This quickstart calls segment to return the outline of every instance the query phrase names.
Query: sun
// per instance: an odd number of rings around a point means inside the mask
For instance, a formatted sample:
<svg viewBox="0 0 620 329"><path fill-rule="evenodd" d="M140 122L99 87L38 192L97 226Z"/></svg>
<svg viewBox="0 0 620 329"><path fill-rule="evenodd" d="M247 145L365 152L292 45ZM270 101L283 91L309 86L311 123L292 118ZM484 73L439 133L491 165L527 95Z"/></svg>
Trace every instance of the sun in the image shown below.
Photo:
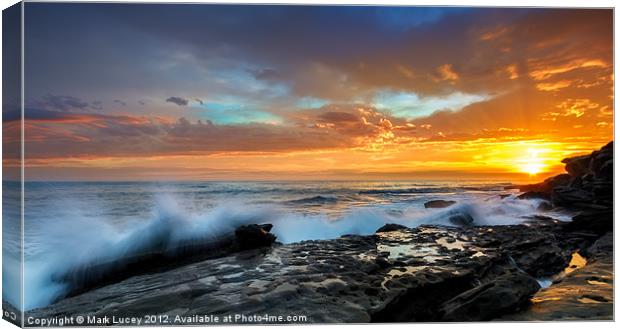
<svg viewBox="0 0 620 329"><path fill-rule="evenodd" d="M532 176L536 175L541 172L542 172L543 166L543 164L541 163L527 163L529 164L524 164L521 169L524 172Z"/></svg>
<svg viewBox="0 0 620 329"><path fill-rule="evenodd" d="M545 166L542 161L538 156L541 152L541 150L533 148L530 148L527 150L528 156L524 158L520 161L519 170L530 175L530 176L534 176L540 173L544 170Z"/></svg>

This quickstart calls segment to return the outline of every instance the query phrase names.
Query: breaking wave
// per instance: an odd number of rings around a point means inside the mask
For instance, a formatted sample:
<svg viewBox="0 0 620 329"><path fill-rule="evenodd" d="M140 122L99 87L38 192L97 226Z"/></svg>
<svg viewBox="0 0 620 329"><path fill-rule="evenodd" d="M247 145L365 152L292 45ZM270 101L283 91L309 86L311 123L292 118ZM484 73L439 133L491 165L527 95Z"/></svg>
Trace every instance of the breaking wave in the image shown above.
<svg viewBox="0 0 620 329"><path fill-rule="evenodd" d="M400 204L395 212L395 204L354 207L335 219L325 214L311 214L295 212L286 207L249 205L230 202L224 202L202 213L191 212L184 208L172 197L159 198L150 218L120 227L111 223L105 218L82 220L72 216L50 220L40 227L36 238L37 244L43 247L26 255L25 274L25 306L27 310L48 305L66 296L86 281L96 280L113 271L123 270L130 262L156 254L174 258L190 249L210 246L217 249L217 240L231 235L235 228L243 224L258 223L273 223L273 232L281 243L290 243L306 240L335 238L345 234L372 234L385 223L396 223L411 227L423 224L456 225L450 218L453 214L465 214L471 217L474 225L499 225L518 224L527 220L523 217L536 214L541 200L521 200L512 196L504 198L497 197L463 199L449 207L441 209L425 209L418 204L414 205ZM300 204L334 202L338 200L325 195L289 201ZM556 218L563 220L568 219L568 215L554 214ZM9 301L16 300L13 296L6 296Z"/></svg>

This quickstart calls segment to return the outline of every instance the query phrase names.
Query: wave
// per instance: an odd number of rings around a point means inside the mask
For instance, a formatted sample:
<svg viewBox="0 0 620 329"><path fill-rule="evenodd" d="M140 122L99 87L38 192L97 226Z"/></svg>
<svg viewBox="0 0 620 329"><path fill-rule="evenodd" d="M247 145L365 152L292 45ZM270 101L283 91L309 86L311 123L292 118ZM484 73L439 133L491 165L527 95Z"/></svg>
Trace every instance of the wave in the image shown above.
<svg viewBox="0 0 620 329"><path fill-rule="evenodd" d="M318 195L316 196L303 198L292 200L287 201L284 203L289 204L320 204L337 203L339 200L339 198L335 196L328 196Z"/></svg>
<svg viewBox="0 0 620 329"><path fill-rule="evenodd" d="M471 216L472 225L498 225L517 224L526 221L525 217L536 213L541 200L520 200L514 197L503 198L498 197L461 200L455 205L441 209L425 209L419 205L402 206L395 212L393 204L352 208L337 220L323 214L303 214L283 208L231 203L224 203L203 213L193 213L181 208L175 199L168 197L158 198L151 218L119 228L104 218L96 220L72 217L51 219L40 230L45 233L37 235L37 243L45 247L36 255L28 255L25 266L25 310L47 305L75 291L88 282L95 281L112 272L122 270L137 259L147 259L154 254L172 259L185 255L199 246L217 246L218 240L232 234L235 228L241 225L255 223L274 223L272 231L281 243L291 243L304 240L331 239L346 234L372 234L385 223L396 223L411 227L423 224L456 225L450 218L456 214ZM300 199L291 202L324 202L330 199L324 195Z"/></svg>
<svg viewBox="0 0 620 329"><path fill-rule="evenodd" d="M470 191L484 191L488 192L493 191L503 191L505 187L511 185L507 183L498 183L494 184L488 184L464 186L452 187L436 187L431 186L427 187L403 188L374 189L363 190L358 192L360 194L391 194L395 195L404 194L421 194L444 193L456 193Z"/></svg>
<svg viewBox="0 0 620 329"><path fill-rule="evenodd" d="M255 207L250 211L245 211L237 205L223 204L204 214L195 214L184 212L172 198L160 198L151 218L141 223L133 223L130 228L121 230L104 219L57 218L43 224L37 237L37 244L46 247L38 254L27 257L24 274L25 285L24 300L26 310L45 306L114 272L123 270L139 261L157 257L172 258L198 252L205 248L216 248L219 240L231 235L235 228L244 224L269 222L273 212L266 208Z"/></svg>

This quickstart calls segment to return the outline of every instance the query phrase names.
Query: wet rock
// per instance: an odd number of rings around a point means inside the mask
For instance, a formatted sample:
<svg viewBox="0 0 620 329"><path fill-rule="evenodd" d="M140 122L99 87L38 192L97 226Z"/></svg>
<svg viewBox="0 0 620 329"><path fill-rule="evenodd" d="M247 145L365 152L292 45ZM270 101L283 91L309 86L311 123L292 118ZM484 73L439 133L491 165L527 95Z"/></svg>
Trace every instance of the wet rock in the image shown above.
<svg viewBox="0 0 620 329"><path fill-rule="evenodd" d="M441 321L476 321L489 320L506 313L513 312L517 310L529 301L530 297L536 293L540 287L536 280L526 274L517 272L500 276L492 281L469 290L457 296L443 304L441 308Z"/></svg>
<svg viewBox="0 0 620 329"><path fill-rule="evenodd" d="M26 316L43 317L80 315L87 316L142 316L146 314L163 314L185 316L197 314L302 314L308 317L307 322L338 322L446 321L441 315L485 318L512 311L532 288L531 281L515 274L522 270L533 276L560 271L568 264L561 257L572 250L562 249L564 241L555 236L563 232L554 225L540 221L540 225L533 222L527 225L450 227L425 225L414 228L402 228L369 236L348 235L332 240L309 241L241 251L224 257L208 259L170 269L142 274L65 299L44 308L28 311ZM476 314L474 306L493 304L488 310ZM511 288L511 296L492 302L507 292ZM252 225L250 231L257 233L257 228Z"/></svg>
<svg viewBox="0 0 620 329"><path fill-rule="evenodd" d="M271 223L260 225L254 224L238 227L235 232L227 232L214 236L210 236L177 242L172 248L166 243L146 246L149 248L130 250L122 257L112 260L107 259L97 260L90 263L80 264L52 279L67 286L69 296L73 296L98 287L120 281L133 276L154 272L159 272L207 259L227 256L242 250L271 246L277 238L269 232L272 227Z"/></svg>
<svg viewBox="0 0 620 329"><path fill-rule="evenodd" d="M583 267L566 274L561 280L544 289L539 290L531 299L531 305L516 313L503 315L497 320L506 321L553 321L558 320L562 321L573 320L613 320L613 256L609 249L604 249L592 260L588 259L588 263ZM609 234L606 244L611 240L613 235Z"/></svg>
<svg viewBox="0 0 620 329"><path fill-rule="evenodd" d="M448 207L456 203L456 201L438 200L430 200L432 201L425 202L424 205L425 208L443 208Z"/></svg>
<svg viewBox="0 0 620 329"><path fill-rule="evenodd" d="M266 224L260 225L256 224L252 224L248 225L241 226L235 230L236 244L238 250L245 250L271 246L276 240L276 236L268 232L272 229L272 224Z"/></svg>
<svg viewBox="0 0 620 329"><path fill-rule="evenodd" d="M534 229L523 229L521 225L493 227L493 230L485 240L489 244L496 246L513 260L519 268L534 277L544 277L552 275L559 272L568 265L572 251L572 248L566 246L562 240L558 238L555 232L556 226L539 216L535 221L531 222Z"/></svg>
<svg viewBox="0 0 620 329"><path fill-rule="evenodd" d="M399 224L392 223L388 223L379 228L376 232L378 233L382 232L386 232L395 231L403 229L407 229L407 227Z"/></svg>
<svg viewBox="0 0 620 329"><path fill-rule="evenodd" d="M196 314L269 313L285 315L302 314L308 316L308 322L436 321L440 305L459 294L491 281L498 276L518 269L514 262L507 262L505 252L498 248L494 231L489 232L487 227L458 228L437 226L421 226L414 229L407 228L368 236L347 235L333 240L310 241L242 251L225 257L206 260L160 272L143 274L71 297L44 308L27 312L27 316L46 317L64 315L108 315L141 316L145 314L163 314L186 316ZM534 228L520 227L521 231L536 232ZM509 235L506 229L501 235Z"/></svg>

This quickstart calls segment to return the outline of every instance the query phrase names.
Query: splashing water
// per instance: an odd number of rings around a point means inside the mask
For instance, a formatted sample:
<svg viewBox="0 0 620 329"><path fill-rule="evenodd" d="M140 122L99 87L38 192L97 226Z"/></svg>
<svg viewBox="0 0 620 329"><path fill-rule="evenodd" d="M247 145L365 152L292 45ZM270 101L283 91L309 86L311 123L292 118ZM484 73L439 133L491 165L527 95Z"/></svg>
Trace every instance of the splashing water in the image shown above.
<svg viewBox="0 0 620 329"><path fill-rule="evenodd" d="M154 252L173 253L180 246L208 241L230 233L240 225L254 223L273 223L273 232L281 243L290 243L311 239L330 239L346 234L372 234L385 223L396 223L411 227L423 224L455 225L448 220L451 214L459 213L471 216L474 225L499 225L518 224L525 221L524 216L537 214L540 200L521 200L514 197L499 198L500 184L487 184L482 185L434 183L380 183L340 182L335 183L169 183L160 185L143 183L58 183L52 186L36 183L27 186L26 213L26 224L24 277L25 281L24 304L26 310L45 306L65 296L70 289L70 282L62 279L94 264L107 264L98 271L105 272L119 268L126 259ZM4 299L19 306L18 291L10 284L19 278L19 274L6 272L3 284ZM441 209L425 209L422 203L432 199L442 199L458 201L453 206ZM17 249L5 246L5 260L18 264L19 254ZM559 220L568 220L569 216L562 214L552 214ZM103 275L91 270L87 275Z"/></svg>

